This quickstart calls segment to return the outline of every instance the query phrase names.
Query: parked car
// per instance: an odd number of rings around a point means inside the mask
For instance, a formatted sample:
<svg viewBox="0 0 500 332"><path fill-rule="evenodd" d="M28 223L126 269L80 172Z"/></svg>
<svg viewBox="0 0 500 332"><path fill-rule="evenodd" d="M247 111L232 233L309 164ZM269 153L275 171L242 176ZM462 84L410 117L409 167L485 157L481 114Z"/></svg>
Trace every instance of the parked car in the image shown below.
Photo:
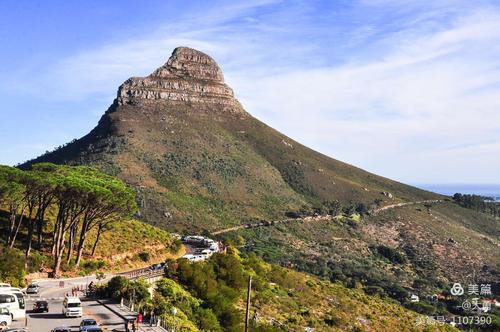
<svg viewBox="0 0 500 332"><path fill-rule="evenodd" d="M0 307L0 330L6 329L7 327L11 325L12 321L12 318L8 308Z"/></svg>
<svg viewBox="0 0 500 332"><path fill-rule="evenodd" d="M26 292L28 294L38 294L39 290L39 286L36 284L31 284L27 287Z"/></svg>
<svg viewBox="0 0 500 332"><path fill-rule="evenodd" d="M67 317L81 317L83 314L81 302L79 298L78 297L74 297L66 296L63 302L62 314Z"/></svg>
<svg viewBox="0 0 500 332"><path fill-rule="evenodd" d="M158 264L154 264L150 266L150 270L154 271L155 270L159 270L163 268L164 267L164 263L160 263Z"/></svg>
<svg viewBox="0 0 500 332"><path fill-rule="evenodd" d="M19 327L20 328L11 328L1 331L4 332L29 332L27 328L23 328Z"/></svg>
<svg viewBox="0 0 500 332"><path fill-rule="evenodd" d="M83 319L80 324L79 331L82 332L95 332L96 330L100 330L100 328L95 319Z"/></svg>
<svg viewBox="0 0 500 332"><path fill-rule="evenodd" d="M69 327L61 326L62 327L57 327L52 330L51 332L71 332L71 329Z"/></svg>
<svg viewBox="0 0 500 332"><path fill-rule="evenodd" d="M49 310L49 306L47 301L38 300L40 301L36 301L33 305L33 312L48 312Z"/></svg>

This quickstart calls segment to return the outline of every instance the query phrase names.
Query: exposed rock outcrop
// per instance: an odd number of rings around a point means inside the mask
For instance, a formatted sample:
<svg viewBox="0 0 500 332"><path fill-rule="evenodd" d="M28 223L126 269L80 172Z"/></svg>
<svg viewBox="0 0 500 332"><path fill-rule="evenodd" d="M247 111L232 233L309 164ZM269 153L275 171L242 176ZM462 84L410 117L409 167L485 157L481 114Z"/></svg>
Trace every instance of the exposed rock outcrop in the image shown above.
<svg viewBox="0 0 500 332"><path fill-rule="evenodd" d="M246 113L235 98L232 89L224 83L223 73L215 61L209 56L199 51L185 47L177 47L167 62L147 77L133 77L124 82L119 88L117 98L118 104L125 104L150 100L162 100L186 102L215 104L224 106L223 110L238 113Z"/></svg>

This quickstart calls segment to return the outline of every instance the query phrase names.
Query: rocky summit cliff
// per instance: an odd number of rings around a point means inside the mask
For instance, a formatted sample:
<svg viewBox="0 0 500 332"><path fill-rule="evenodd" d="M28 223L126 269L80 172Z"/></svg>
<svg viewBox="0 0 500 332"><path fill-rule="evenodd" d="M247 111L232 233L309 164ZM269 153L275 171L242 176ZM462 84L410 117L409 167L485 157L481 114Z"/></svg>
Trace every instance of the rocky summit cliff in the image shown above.
<svg viewBox="0 0 500 332"><path fill-rule="evenodd" d="M223 73L215 61L207 55L196 50L184 47L177 47L166 63L147 77L135 77L129 79L119 87L117 100L118 104L132 103L137 100L147 100L156 101L161 100L188 103L203 103L223 106L222 111L238 113L244 113L243 108L234 97L232 89L225 84Z"/></svg>
<svg viewBox="0 0 500 332"><path fill-rule="evenodd" d="M130 78L119 87L117 97L96 126L88 135L26 163L23 167L36 162L91 165L105 172L120 177L137 191L141 219L171 231L186 232L210 232L260 220L281 220L290 215L319 213L323 214L340 204L347 216L356 209L361 212L378 207L395 207L382 210L374 216L365 215L361 221L346 219L291 224L259 230L243 230L233 240L271 260L286 264L334 279L354 278L383 280L383 288L394 282L411 288L419 278L434 286L461 275L489 275L500 256L495 237L499 235L498 221L460 208L449 202L423 204L418 202L443 199L443 197L375 175L312 150L269 127L246 112L225 83L221 69L211 57L194 49L178 47L166 63L148 76ZM391 257L402 257L399 263L389 262L382 256L388 252L379 246L392 248ZM468 266L455 262L460 257L467 257Z"/></svg>

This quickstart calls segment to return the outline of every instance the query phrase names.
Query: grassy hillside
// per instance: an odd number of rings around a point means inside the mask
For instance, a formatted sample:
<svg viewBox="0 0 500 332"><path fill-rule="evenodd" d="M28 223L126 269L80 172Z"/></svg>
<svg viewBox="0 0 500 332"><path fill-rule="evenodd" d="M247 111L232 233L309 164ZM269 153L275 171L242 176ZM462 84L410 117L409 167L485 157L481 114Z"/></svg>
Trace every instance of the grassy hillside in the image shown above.
<svg viewBox="0 0 500 332"><path fill-rule="evenodd" d="M170 262L167 272L168 277L158 282L152 300L146 292L138 305L155 311L169 327L176 326L185 331L242 331L246 294L246 287L248 276L252 276L252 284L250 318L251 331L304 331L307 327L319 331L450 331L456 330L449 326L431 326L417 325L417 319L422 316L406 309L389 299L378 296L371 296L356 288L349 289L338 283L332 283L285 268L266 263L254 255L241 255L231 247L227 255L216 254L208 261L191 264L183 260ZM116 279L100 291L117 294L127 297L127 289L140 288L141 282L127 286L127 281ZM174 318L170 313L172 307L177 308L177 314ZM136 289L135 294L143 293Z"/></svg>
<svg viewBox="0 0 500 332"><path fill-rule="evenodd" d="M221 235L224 240L239 246L243 251L256 253L267 261L305 271L335 282L339 282L348 287L359 287L368 292L390 297L411 308L408 298L411 293L418 294L422 299L431 294L447 294L453 282L470 283L489 283L495 285L500 276L500 256L499 245L500 219L466 210L450 201L428 205L414 205L387 210L373 216L366 216L360 220L346 218L327 221L292 222L275 226L247 229ZM457 304L451 302L446 305L453 313ZM446 303L440 303L438 307L430 310L440 310ZM480 230L488 230L487 235Z"/></svg>
<svg viewBox="0 0 500 332"><path fill-rule="evenodd" d="M404 201L431 199L439 196L377 176L320 154L305 147L270 128L249 115L243 117L232 115L217 116L201 106L194 108L185 105L160 102L154 104L146 103L135 105L114 105L101 121L99 126L87 136L62 148L37 159L32 162L47 161L61 163L93 165L103 171L119 177L135 187L138 194L142 217L151 223L173 230L191 229L196 230L207 229L211 230L234 224L238 224L253 218L276 219L291 211L296 211L305 206L309 208L324 206L325 202L336 200L345 205L362 202L368 206L375 202L388 204ZM385 196L382 192L391 193L392 199Z"/></svg>
<svg viewBox="0 0 500 332"><path fill-rule="evenodd" d="M121 220L112 224L109 230L102 234L94 256L91 256L91 245L84 251L83 260L80 268L75 269L73 261L69 263L65 262L63 266L63 275L68 276L87 274L96 271L120 271L143 266L162 261L166 259L178 257L183 254L180 243L175 242L168 232L136 220ZM49 250L50 229L53 225L50 217L44 227L46 245L41 250L35 248L28 261L28 269L23 272L37 276L46 276L52 267L52 259ZM13 251L19 254L17 260L21 261L20 266L24 266L24 255L25 239L28 231L22 226ZM5 211L0 210L0 233L2 234L0 251L8 252L5 247L8 224L7 215ZM88 243L93 244L96 236L96 230L89 232ZM146 261L143 251L148 253ZM19 280L24 282L23 277Z"/></svg>

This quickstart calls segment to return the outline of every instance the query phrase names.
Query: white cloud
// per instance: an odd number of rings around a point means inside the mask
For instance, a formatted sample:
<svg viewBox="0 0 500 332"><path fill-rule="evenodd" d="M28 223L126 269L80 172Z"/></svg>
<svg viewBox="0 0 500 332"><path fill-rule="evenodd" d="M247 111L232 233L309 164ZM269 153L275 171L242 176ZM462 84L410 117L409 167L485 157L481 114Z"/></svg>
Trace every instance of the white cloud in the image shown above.
<svg viewBox="0 0 500 332"><path fill-rule="evenodd" d="M272 125L293 137L325 153L367 168L380 174L408 181L440 181L436 169L441 170L443 178L451 182L500 180L497 171L500 167L499 144L488 145L488 158L474 152L485 150L483 144L454 152L453 158L442 149L453 144L467 144L471 142L487 142L497 138L500 131L500 51L497 46L500 41L500 17L493 13L478 12L459 20L445 30L422 35L417 39L407 40L395 39L389 44L396 45L380 60L364 63L297 71L261 78L251 82L235 79L235 86L245 104L261 119L269 119Z"/></svg>
<svg viewBox="0 0 500 332"><path fill-rule="evenodd" d="M65 58L51 62L42 68L23 69L17 72L11 73L11 77L0 83L0 89L7 90L12 93L35 95L39 98L55 101L80 101L90 97L97 98L103 95L112 98L119 84L131 76L144 76L150 73L165 62L174 48L178 46L188 46L202 50L210 54L228 54L227 49L220 37L225 33L229 33L231 29L226 23L256 8L272 5L277 0L258 0L241 3L232 3L221 5L214 5L212 10L199 13L187 13L175 22L154 28L146 35L127 37L121 40L116 40L95 49L84 50ZM235 43L232 38L227 44Z"/></svg>

